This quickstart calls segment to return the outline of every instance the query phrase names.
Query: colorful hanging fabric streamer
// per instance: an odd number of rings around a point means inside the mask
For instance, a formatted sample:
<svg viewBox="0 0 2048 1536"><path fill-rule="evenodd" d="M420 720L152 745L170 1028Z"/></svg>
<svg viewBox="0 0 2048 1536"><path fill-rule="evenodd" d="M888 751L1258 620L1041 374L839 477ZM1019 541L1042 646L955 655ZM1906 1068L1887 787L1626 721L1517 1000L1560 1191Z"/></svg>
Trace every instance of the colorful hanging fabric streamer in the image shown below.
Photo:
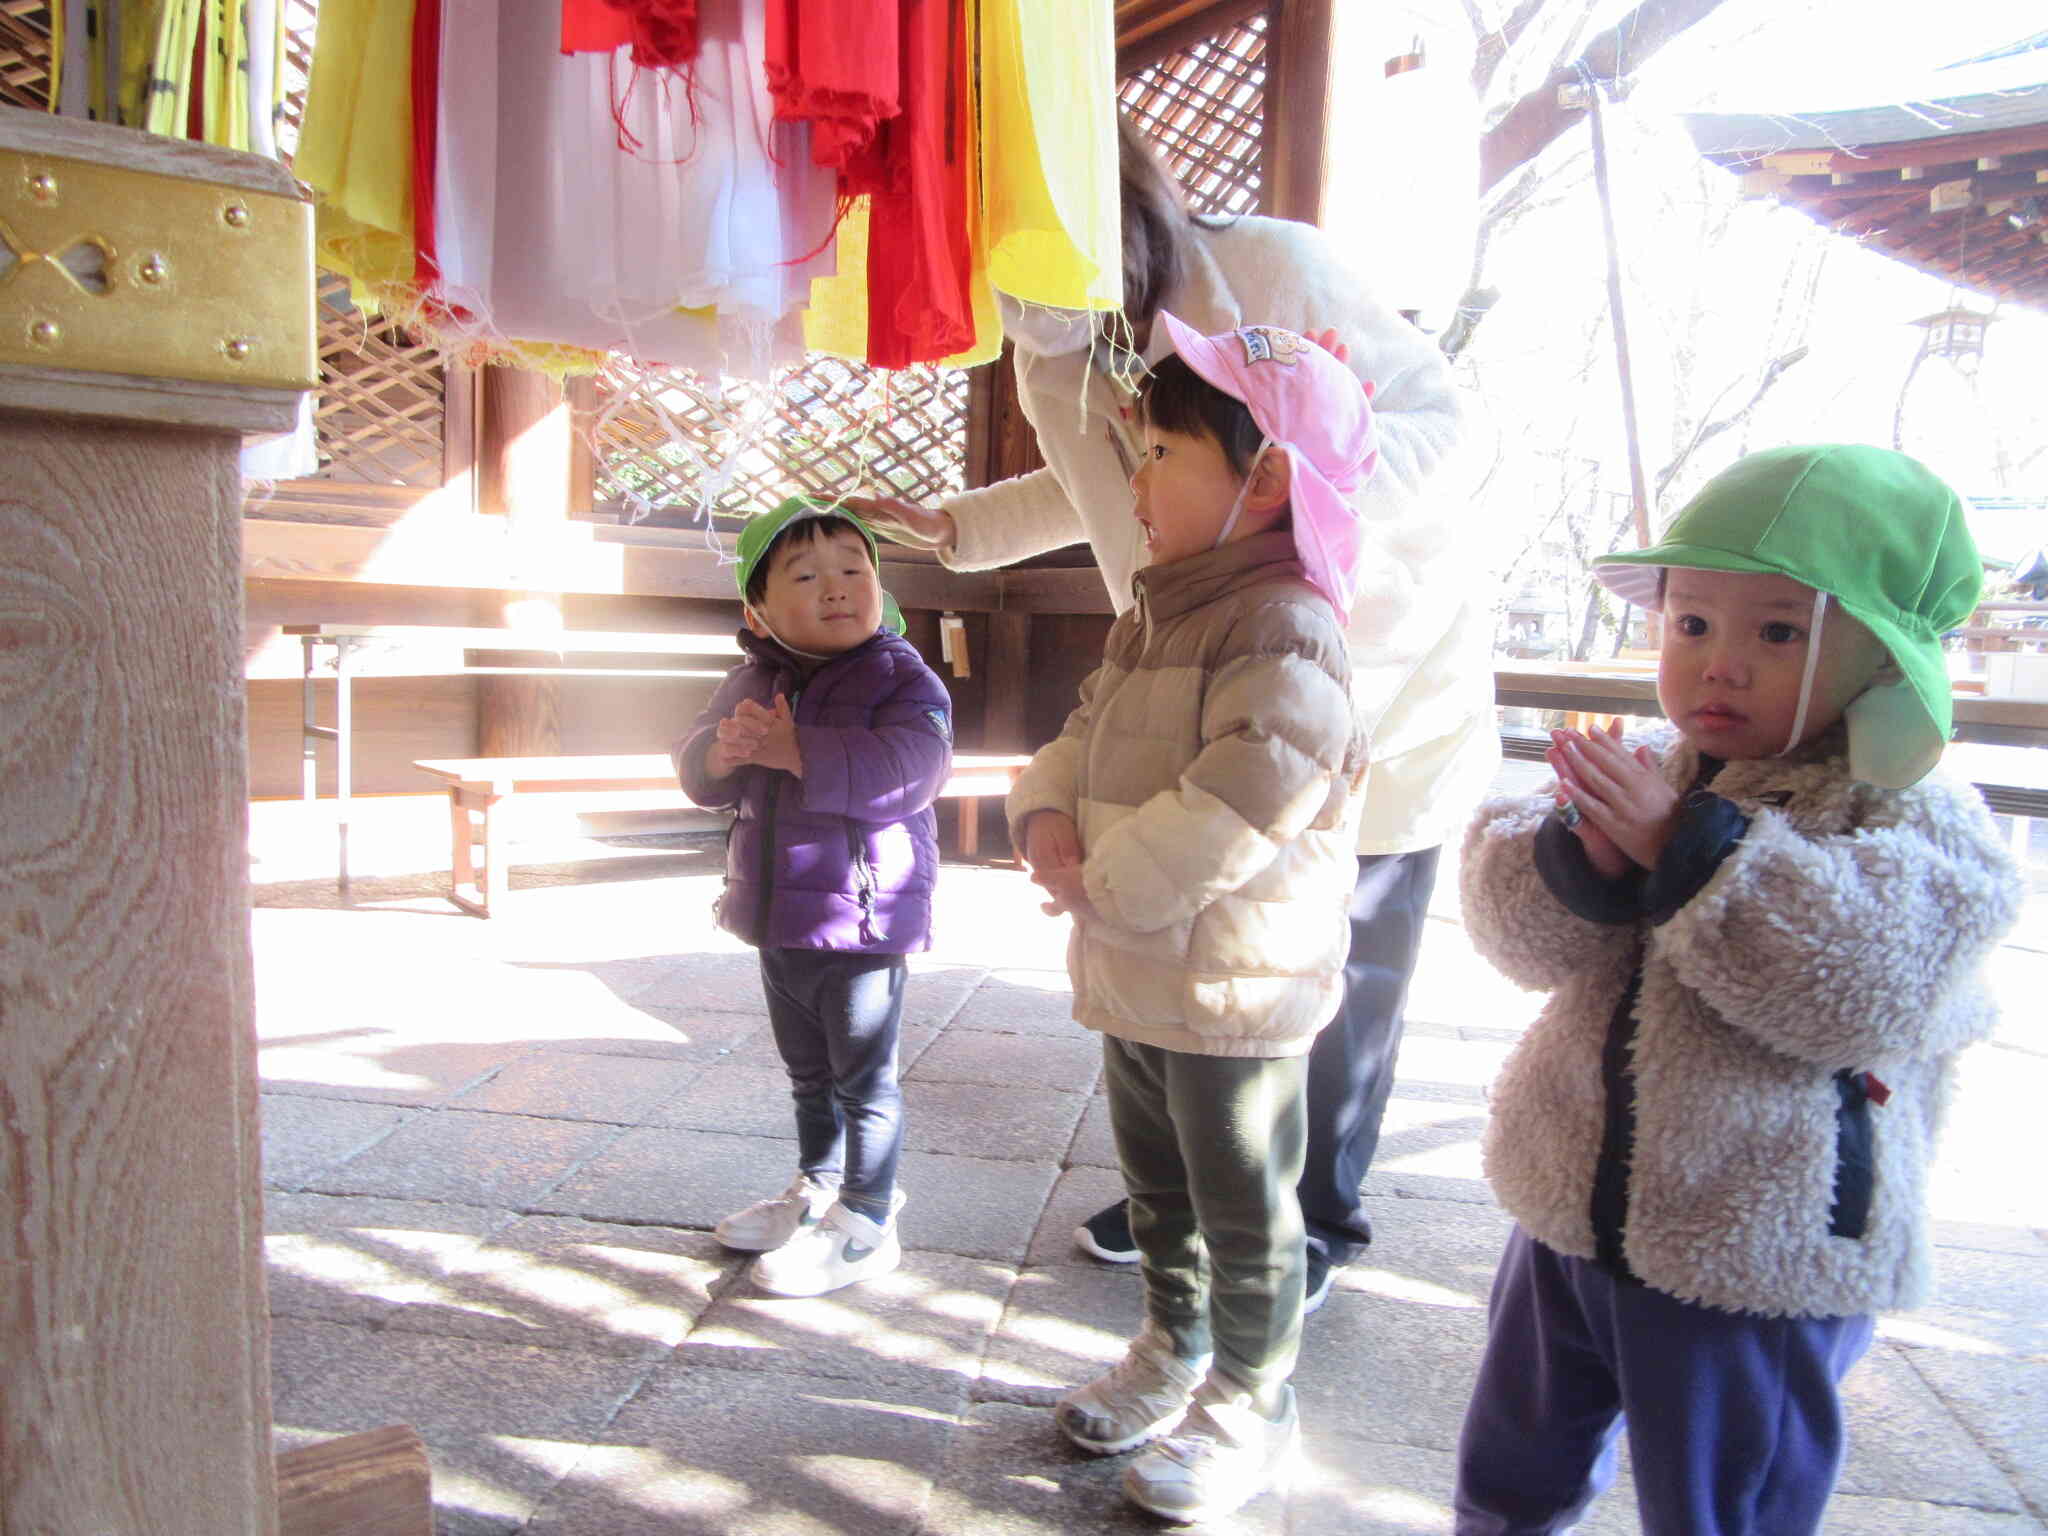
<svg viewBox="0 0 2048 1536"><path fill-rule="evenodd" d="M698 54L698 0L561 0L560 52L566 53L610 53L623 46L631 49L631 62L642 69L680 69Z"/></svg>
<svg viewBox="0 0 2048 1536"><path fill-rule="evenodd" d="M833 173L812 164L805 127L778 123L760 73L765 15L763 0L702 0L691 94L647 89L613 101L614 56L559 53L558 15L514 0L443 0L442 77L463 83L439 94L434 239L442 301L470 312L473 324L444 331L455 342L543 342L625 352L642 360L759 377L800 353L800 311L813 275L829 269L836 198ZM478 57L478 38L495 39L495 49ZM621 132L643 148L621 152Z"/></svg>
<svg viewBox="0 0 2048 1536"><path fill-rule="evenodd" d="M1116 309L1122 304L1120 199L1114 117L1116 109L1113 19L1108 0L983 0L980 56L983 196L989 235L988 271L995 288L1032 302L1069 309Z"/></svg>
<svg viewBox="0 0 2048 1536"><path fill-rule="evenodd" d="M871 147L882 122L896 116L901 108L901 0L840 0L832 5L803 4L801 0L768 0L764 72L778 120L811 123L811 152L817 164L843 168ZM847 183L849 192L868 191L875 168L871 163Z"/></svg>
<svg viewBox="0 0 2048 1536"><path fill-rule="evenodd" d="M305 116L293 171L317 190L316 247L321 264L351 279L351 296L360 309L405 311L417 299L412 186L414 182L413 63L414 0L321 0Z"/></svg>

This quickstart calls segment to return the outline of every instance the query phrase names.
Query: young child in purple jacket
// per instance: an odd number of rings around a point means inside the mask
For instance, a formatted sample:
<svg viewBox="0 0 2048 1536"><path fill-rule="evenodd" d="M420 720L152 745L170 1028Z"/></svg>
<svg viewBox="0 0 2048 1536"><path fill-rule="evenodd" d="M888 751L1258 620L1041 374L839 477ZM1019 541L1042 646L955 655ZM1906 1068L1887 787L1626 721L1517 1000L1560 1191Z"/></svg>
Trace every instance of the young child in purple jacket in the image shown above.
<svg viewBox="0 0 2048 1536"><path fill-rule="evenodd" d="M829 505L793 498L748 522L739 539L738 585L746 606L742 661L672 752L682 786L699 805L736 810L718 919L722 927L757 947L774 1037L791 1079L797 1126L798 1174L783 1192L720 1220L715 1234L728 1248L761 1254L749 1273L757 1286L775 1295L812 1296L888 1272L900 1264L895 1178L903 1131L895 1060L909 953L927 948L938 855L933 802L951 770L950 696L901 631L901 619L880 586L876 539L856 517Z"/></svg>

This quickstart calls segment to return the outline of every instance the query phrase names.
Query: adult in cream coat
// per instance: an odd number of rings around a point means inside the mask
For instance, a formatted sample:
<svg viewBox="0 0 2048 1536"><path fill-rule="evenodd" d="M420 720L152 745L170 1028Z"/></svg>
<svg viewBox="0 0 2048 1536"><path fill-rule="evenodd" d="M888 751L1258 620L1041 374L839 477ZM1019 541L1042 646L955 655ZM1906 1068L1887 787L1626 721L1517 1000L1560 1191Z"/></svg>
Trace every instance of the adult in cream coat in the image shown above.
<svg viewBox="0 0 2048 1536"><path fill-rule="evenodd" d="M1461 828L1499 765L1490 654L1491 611L1470 582L1477 531L1465 498L1471 415L1433 341L1375 298L1343 253L1315 226L1252 216L1225 223L1191 217L1136 128L1121 124L1127 330L1109 318L1003 302L1020 400L1047 465L1034 472L950 498L933 510L886 498L857 503L889 533L934 546L952 569L987 570L1082 541L1090 544L1117 612L1132 602L1131 576L1145 559L1129 482L1140 456L1125 380L1170 349L1153 317L1163 307L1204 335L1262 322L1311 334L1334 331L1353 370L1372 387L1380 460L1358 503L1371 540L1349 631L1354 691L1370 733L1370 769L1361 824L1345 998L1311 1053L1308 1093L1309 1147L1299 1194L1310 1237L1310 1305L1322 1301L1331 1269L1352 1259L1372 1235L1361 1197L1394 1074L1404 1005L1443 842ZM1100 1258L1136 1261L1121 1201L1077 1230L1077 1242ZM1025 848L1033 865L1056 851Z"/></svg>

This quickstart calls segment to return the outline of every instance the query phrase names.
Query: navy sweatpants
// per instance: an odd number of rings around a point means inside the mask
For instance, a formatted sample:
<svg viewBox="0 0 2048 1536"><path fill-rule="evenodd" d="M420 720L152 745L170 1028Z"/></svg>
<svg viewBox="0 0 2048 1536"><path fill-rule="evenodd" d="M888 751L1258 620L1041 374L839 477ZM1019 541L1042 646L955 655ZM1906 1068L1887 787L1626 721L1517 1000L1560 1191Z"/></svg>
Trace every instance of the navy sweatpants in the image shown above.
<svg viewBox="0 0 2048 1536"><path fill-rule="evenodd" d="M1614 1476L1618 1434L1626 1424L1644 1536L1808 1536L1816 1530L1837 1476L1845 1439L1837 1384L1869 1346L1872 1317L1771 1318L1698 1307L1547 1248L1517 1227L1510 1238L1493 1287L1488 1341L1459 1443L1456 1536L1546 1536L1567 1531Z"/></svg>
<svg viewBox="0 0 2048 1536"><path fill-rule="evenodd" d="M1344 994L1334 1018L1317 1036L1310 1052L1306 1087L1308 1140L1298 1192L1306 1232L1336 1264L1347 1263L1372 1237L1359 1190L1371 1165L1394 1078L1407 988L1415 967L1441 849L1431 848L1408 853L1358 856L1359 869L1350 906L1350 940Z"/></svg>
<svg viewBox="0 0 2048 1536"><path fill-rule="evenodd" d="M908 965L902 955L764 948L758 952L773 1036L790 1078L795 1111L800 1170L826 1186L838 1185L842 1202L859 1215L887 1223L902 1142L902 1099L897 1077L897 1047Z"/></svg>

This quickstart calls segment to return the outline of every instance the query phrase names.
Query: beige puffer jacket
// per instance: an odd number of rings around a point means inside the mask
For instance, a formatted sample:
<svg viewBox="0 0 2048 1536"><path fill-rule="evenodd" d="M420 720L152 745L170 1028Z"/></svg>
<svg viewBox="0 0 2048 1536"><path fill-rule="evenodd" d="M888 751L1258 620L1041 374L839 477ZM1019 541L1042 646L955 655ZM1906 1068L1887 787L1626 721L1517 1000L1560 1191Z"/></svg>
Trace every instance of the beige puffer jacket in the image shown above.
<svg viewBox="0 0 2048 1536"><path fill-rule="evenodd" d="M1101 921L1077 921L1069 952L1077 1019L1090 1028L1137 1042L1193 1054L1278 1058L1305 1052L1336 1006L1348 944L1347 901L1356 879L1355 819L1366 744L1351 711L1346 638L1329 604L1304 581L1289 533L1265 533L1136 575L1137 602L1119 618L1061 736L1037 753L1008 798L1008 814L1020 847L1024 819L1042 808L1069 813L1080 827L1086 889Z"/></svg>

